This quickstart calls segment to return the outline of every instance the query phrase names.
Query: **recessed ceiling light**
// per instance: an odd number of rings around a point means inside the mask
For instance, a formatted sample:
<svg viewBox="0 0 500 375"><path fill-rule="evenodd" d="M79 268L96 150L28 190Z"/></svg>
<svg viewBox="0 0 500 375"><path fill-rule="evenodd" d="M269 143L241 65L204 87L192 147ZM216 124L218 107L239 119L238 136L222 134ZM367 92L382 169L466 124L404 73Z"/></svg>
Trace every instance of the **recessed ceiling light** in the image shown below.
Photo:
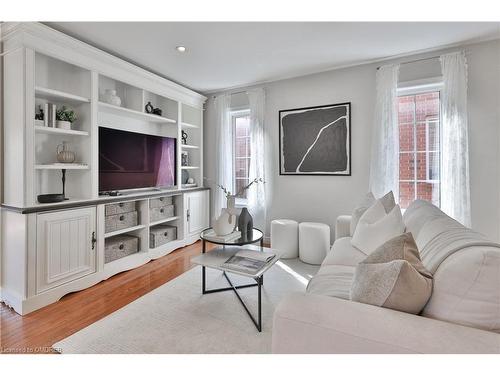
<svg viewBox="0 0 500 375"><path fill-rule="evenodd" d="M177 46L176 49L177 51L182 53L186 52L186 47L184 46Z"/></svg>

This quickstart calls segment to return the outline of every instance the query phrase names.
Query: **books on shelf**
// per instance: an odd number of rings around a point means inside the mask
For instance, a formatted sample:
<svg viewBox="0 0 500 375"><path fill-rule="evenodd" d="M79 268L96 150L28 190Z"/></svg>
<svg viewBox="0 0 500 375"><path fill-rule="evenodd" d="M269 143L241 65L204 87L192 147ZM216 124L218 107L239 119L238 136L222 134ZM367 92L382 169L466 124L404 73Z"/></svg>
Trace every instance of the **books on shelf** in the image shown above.
<svg viewBox="0 0 500 375"><path fill-rule="evenodd" d="M272 260L277 256L272 253L263 251L247 250L240 250L226 261L222 265L222 267L227 269L246 273L251 274L256 274Z"/></svg>
<svg viewBox="0 0 500 375"><path fill-rule="evenodd" d="M44 126L52 127L56 127L56 105L51 103L45 103L44 108Z"/></svg>
<svg viewBox="0 0 500 375"><path fill-rule="evenodd" d="M204 238L210 241L212 241L228 243L237 239L241 237L241 232L237 231L235 231L229 234L221 236L217 235L214 230L210 230L210 231L205 234L204 233Z"/></svg>

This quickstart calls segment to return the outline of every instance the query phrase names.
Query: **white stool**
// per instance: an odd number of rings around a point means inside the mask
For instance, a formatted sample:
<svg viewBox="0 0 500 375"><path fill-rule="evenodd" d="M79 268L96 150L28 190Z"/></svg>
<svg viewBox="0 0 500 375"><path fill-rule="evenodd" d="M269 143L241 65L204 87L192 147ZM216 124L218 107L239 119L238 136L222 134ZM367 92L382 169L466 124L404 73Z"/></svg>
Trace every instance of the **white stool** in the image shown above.
<svg viewBox="0 0 500 375"><path fill-rule="evenodd" d="M279 250L281 254L281 258L287 259L292 258L297 258L299 255L298 224L295 220L280 219L271 221L271 248Z"/></svg>
<svg viewBox="0 0 500 375"><path fill-rule="evenodd" d="M300 260L306 263L320 265L327 254L330 247L330 227L327 225L322 223L306 222L299 223L299 254Z"/></svg>

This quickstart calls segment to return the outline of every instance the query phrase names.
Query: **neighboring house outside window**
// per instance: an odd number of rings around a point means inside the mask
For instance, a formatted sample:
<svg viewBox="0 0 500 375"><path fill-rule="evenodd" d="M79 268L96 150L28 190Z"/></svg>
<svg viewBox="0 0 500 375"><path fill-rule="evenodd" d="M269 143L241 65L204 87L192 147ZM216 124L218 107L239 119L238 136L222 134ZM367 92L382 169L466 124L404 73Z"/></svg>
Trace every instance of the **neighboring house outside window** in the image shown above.
<svg viewBox="0 0 500 375"><path fill-rule="evenodd" d="M233 169L233 190L235 193L242 187L249 183L250 157L251 156L250 141L250 110L240 110L231 112L231 116L233 129ZM239 200L241 204L241 199L246 200L247 196L245 191L243 195Z"/></svg>
<svg viewBox="0 0 500 375"><path fill-rule="evenodd" d="M416 199L427 200L440 207L440 162L441 158L440 115L440 94L439 89L430 90L417 92L409 90L401 90L398 99L399 149L399 199L401 208L407 208L412 201Z"/></svg>

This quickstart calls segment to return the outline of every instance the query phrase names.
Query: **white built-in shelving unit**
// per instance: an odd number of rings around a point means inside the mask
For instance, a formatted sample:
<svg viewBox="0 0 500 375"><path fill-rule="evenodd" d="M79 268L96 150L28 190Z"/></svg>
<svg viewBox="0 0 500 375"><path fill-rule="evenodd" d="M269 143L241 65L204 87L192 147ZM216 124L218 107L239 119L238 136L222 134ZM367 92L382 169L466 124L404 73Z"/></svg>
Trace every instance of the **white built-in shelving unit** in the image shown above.
<svg viewBox="0 0 500 375"><path fill-rule="evenodd" d="M77 201L98 198L98 142L99 126L154 135L177 138L177 164L176 189L203 185L202 130L203 98L184 101L185 95L176 96L175 90L168 90L170 94L146 81L128 80L126 74L119 80L120 70L110 65L105 73L91 67L86 59L75 58L71 53L54 53L39 47L25 49L22 57L29 73L23 77L25 91L19 93L19 99L23 96L27 103L26 120L27 138L23 168L26 172L24 184L26 191L21 191L16 187L6 187L6 204L11 198L17 205L30 206L38 204L37 196L41 194L60 193L62 189L60 169L66 169L66 194L69 199ZM55 104L57 108L64 106L75 111L77 119L69 129L37 125L33 116L47 103ZM75 163L64 165L57 163L56 148L64 142L76 155ZM115 90L121 101L120 107L106 102L103 95L107 89ZM161 116L145 112L145 106L149 103L163 111ZM185 151L189 156L189 166L181 166L181 155ZM6 80L6 86L18 79L10 73ZM182 130L188 134L188 140L185 146L181 140ZM194 180L194 184L186 184L186 171ZM6 56L7 61L15 57L12 53Z"/></svg>
<svg viewBox="0 0 500 375"><path fill-rule="evenodd" d="M23 315L56 301L65 294L86 288L117 273L139 266L199 239L199 233L209 225L209 193L207 189L190 189L203 186L203 107L206 97L39 23L7 23L1 23L3 70L3 91L5 95L3 108L4 164L2 224L1 300ZM176 185L167 189L128 192L122 197L99 196L99 127L176 138ZM134 200L138 218L137 225L105 234L105 207L109 204L120 204ZM54 104L58 108L64 106L75 111L77 118L69 129L48 126L35 119L35 114L48 103ZM137 253L105 263L105 243L117 235L137 236L139 244ZM150 200L163 196L172 196L175 206L175 216L151 222ZM150 247L150 229L166 224L176 226L177 239L155 248ZM67 201L51 204L37 203L37 195L61 193L63 175L66 181L65 190ZM58 163L57 147L64 143L76 155L73 163ZM106 90L115 90L122 103L118 106L105 101ZM161 116L145 112L149 101L154 108L161 108ZM182 153L188 152L189 165L181 167ZM185 184L186 173L195 180L193 184ZM182 133L187 133L187 145L182 142Z"/></svg>

